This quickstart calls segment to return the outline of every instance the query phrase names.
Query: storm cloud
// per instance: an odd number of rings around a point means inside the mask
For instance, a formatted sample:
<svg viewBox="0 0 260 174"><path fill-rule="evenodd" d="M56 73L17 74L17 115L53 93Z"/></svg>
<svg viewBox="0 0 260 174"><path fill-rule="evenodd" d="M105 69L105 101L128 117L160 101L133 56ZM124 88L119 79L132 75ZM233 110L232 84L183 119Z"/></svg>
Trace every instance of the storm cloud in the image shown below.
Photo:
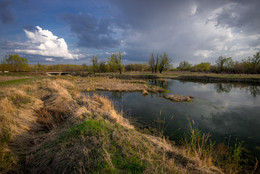
<svg viewBox="0 0 260 174"><path fill-rule="evenodd" d="M224 55L239 58L246 56L253 53L259 49L259 28L260 23L259 19L260 15L258 8L259 1L225 1L227 0L211 1L206 0L198 1L193 1L189 0L183 1L163 0L165 1L147 0L142 1L132 0L121 1L117 0L113 0L113 5L117 6L121 13L120 22L124 22L128 28L128 32L124 40L126 52L137 60L144 60L152 52L158 52L167 51L177 62L185 59L196 63L200 61L207 61L211 62L220 55ZM251 47L253 43L256 47Z"/></svg>
<svg viewBox="0 0 260 174"><path fill-rule="evenodd" d="M33 32L33 27L38 25L55 33L59 33L59 37L65 40L68 47L74 50L78 50L78 54L85 55L80 60L70 59L76 63L86 59L91 55L98 55L102 60L106 60L108 53L119 51L126 53L123 58L126 63L142 63L146 62L152 52L161 54L168 51L168 55L173 58L173 64L177 66L180 61L186 60L193 64L204 62L210 62L214 64L217 57L222 56L232 57L235 60L240 60L254 54L260 50L260 10L257 9L260 5L260 0L185 0L181 1L177 0L165 0L161 1L155 0L108 0L92 1L78 0L76 4L68 0L60 1L60 0L36 2L32 1L15 6L18 3L11 3L5 0L5 6L0 7L8 12L8 9L15 9L14 17L28 31ZM24 45L14 44L20 41L14 39L19 38L28 37L23 33L8 33L8 29L13 32L13 28L3 28L0 29L6 36L2 35L2 40L7 40L10 50L18 49L11 45L22 47ZM46 47L45 52L50 53L55 51L52 48ZM28 42L25 40L24 44L27 46ZM25 21L23 15L27 17ZM37 52L40 56L42 52ZM47 59L50 63L52 59Z"/></svg>
<svg viewBox="0 0 260 174"><path fill-rule="evenodd" d="M10 10L9 9L10 4L11 4L10 0L0 0L0 18L2 23L5 24L9 24L14 22L14 19L12 14Z"/></svg>
<svg viewBox="0 0 260 174"><path fill-rule="evenodd" d="M113 25L109 19L101 19L99 20L93 16L88 15L88 14L83 15L66 14L63 18L69 25L72 33L73 33L77 36L79 40L78 45L84 47L100 49L107 48L112 48L117 46L120 45L120 40L119 40L112 36L117 34L115 30Z"/></svg>

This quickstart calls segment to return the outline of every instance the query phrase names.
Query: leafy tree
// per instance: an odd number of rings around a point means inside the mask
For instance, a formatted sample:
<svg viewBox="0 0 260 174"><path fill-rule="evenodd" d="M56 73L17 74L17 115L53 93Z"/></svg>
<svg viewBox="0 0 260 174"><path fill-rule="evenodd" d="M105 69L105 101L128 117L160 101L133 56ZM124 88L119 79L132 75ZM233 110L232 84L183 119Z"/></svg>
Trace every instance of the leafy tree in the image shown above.
<svg viewBox="0 0 260 174"><path fill-rule="evenodd" d="M210 63L206 62L203 62L199 64L192 67L193 72L194 71L207 72L210 70Z"/></svg>
<svg viewBox="0 0 260 174"><path fill-rule="evenodd" d="M191 70L192 65L187 61L184 61L180 62L178 67L176 68L179 70L183 71L187 71Z"/></svg>
<svg viewBox="0 0 260 174"><path fill-rule="evenodd" d="M248 59L244 60L243 60L246 65L247 71L247 72L252 73L257 73L259 68L259 73L260 71L260 52L258 52L254 55L252 56L254 57L248 57Z"/></svg>
<svg viewBox="0 0 260 174"><path fill-rule="evenodd" d="M107 61L109 68L110 73L111 72L115 72L116 67L115 62L113 59L114 59L112 56L108 58L108 63Z"/></svg>
<svg viewBox="0 0 260 174"><path fill-rule="evenodd" d="M87 65L86 64L82 64L82 70L84 71L88 71L89 69Z"/></svg>
<svg viewBox="0 0 260 174"><path fill-rule="evenodd" d="M167 56L169 55L165 52L164 51L163 55L160 55L160 57L158 67L159 72L162 73L164 69L165 70L166 70L171 67L170 62L171 62L171 58Z"/></svg>
<svg viewBox="0 0 260 174"><path fill-rule="evenodd" d="M111 57L109 58L108 59L108 64L110 68L110 72L112 69L113 71L118 70L120 73L121 75L123 68L123 67L121 63L122 59L122 55L121 52L117 52L119 53L112 53Z"/></svg>
<svg viewBox="0 0 260 174"><path fill-rule="evenodd" d="M21 58L19 55L15 54L14 55L10 54L11 55L6 55L3 61L4 66L6 70L11 71L16 71L14 72L23 71L28 71L29 69L28 60L25 58Z"/></svg>
<svg viewBox="0 0 260 174"><path fill-rule="evenodd" d="M235 64L232 58L233 57L229 57L229 59L228 57L225 63L225 68L227 72L233 73L234 71L234 66Z"/></svg>
<svg viewBox="0 0 260 174"><path fill-rule="evenodd" d="M92 65L92 70L94 74L98 71L98 57L93 56L91 57Z"/></svg>
<svg viewBox="0 0 260 174"><path fill-rule="evenodd" d="M259 68L260 64L260 52L258 52L254 55L253 56L252 60L253 68L253 72L256 73L257 73L257 69Z"/></svg>
<svg viewBox="0 0 260 174"><path fill-rule="evenodd" d="M229 61L233 59L230 57L228 58L221 56L216 60L216 66L219 72L223 72L225 68L225 64L229 62Z"/></svg>
<svg viewBox="0 0 260 174"><path fill-rule="evenodd" d="M100 72L104 72L102 73L107 72L107 66L105 61L101 61L99 65Z"/></svg>

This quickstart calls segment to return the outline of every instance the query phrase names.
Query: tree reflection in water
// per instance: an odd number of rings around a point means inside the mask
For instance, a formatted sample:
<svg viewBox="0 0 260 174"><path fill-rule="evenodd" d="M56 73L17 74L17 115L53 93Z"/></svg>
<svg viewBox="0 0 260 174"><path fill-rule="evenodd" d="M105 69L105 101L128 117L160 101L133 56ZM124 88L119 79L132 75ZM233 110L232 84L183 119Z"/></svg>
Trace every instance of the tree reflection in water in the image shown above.
<svg viewBox="0 0 260 174"><path fill-rule="evenodd" d="M255 97L258 95L260 95L260 86L244 84L237 84L233 83L235 84L229 83L215 83L215 87L213 88L215 88L217 93L229 93L232 89L233 88L245 89L248 93L249 91L251 95Z"/></svg>

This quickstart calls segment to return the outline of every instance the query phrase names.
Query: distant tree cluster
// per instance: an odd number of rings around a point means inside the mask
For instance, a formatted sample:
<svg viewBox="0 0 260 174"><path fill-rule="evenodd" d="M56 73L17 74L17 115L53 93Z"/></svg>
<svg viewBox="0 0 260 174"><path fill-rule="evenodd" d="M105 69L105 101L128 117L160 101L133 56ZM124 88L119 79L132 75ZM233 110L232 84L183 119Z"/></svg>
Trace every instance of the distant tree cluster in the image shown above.
<svg viewBox="0 0 260 174"><path fill-rule="evenodd" d="M35 65L29 65L29 71L34 71L38 72L45 71L90 71L90 67L85 64L81 65L65 64L48 65L43 65L39 63Z"/></svg>
<svg viewBox="0 0 260 174"><path fill-rule="evenodd" d="M232 57L227 57L229 58L222 56L218 57L218 58L215 65L211 65L211 64L207 62L203 62L199 64L195 65L192 66L189 62L185 61L180 62L179 67L178 65L177 70L181 71L185 71L204 72L225 73L240 73L255 74L260 73L260 52L257 52L253 57L249 57L245 59L244 58L241 62L232 60Z"/></svg>
<svg viewBox="0 0 260 174"><path fill-rule="evenodd" d="M140 72L149 71L149 67L150 68L148 64L128 64L126 65L125 66L125 71L138 72Z"/></svg>
<svg viewBox="0 0 260 174"><path fill-rule="evenodd" d="M16 54L13 55L9 54L11 55L6 55L2 61L1 63L0 70L3 71L18 72L25 71L29 71L29 69L28 60L25 58L23 58Z"/></svg>

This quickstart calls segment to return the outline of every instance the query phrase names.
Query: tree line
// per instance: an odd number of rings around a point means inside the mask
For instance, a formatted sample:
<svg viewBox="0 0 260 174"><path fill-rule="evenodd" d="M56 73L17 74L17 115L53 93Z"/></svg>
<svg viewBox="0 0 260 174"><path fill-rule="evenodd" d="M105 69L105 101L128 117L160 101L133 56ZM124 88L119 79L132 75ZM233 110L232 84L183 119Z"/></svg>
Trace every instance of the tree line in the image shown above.
<svg viewBox="0 0 260 174"><path fill-rule="evenodd" d="M260 72L260 52L258 52L251 57L250 57L243 59L240 61L235 61L230 57L219 56L216 61L215 65L211 65L211 63L207 62L203 62L199 64L193 65L188 62L189 61L184 61L180 62L178 68L177 66L177 70L182 71L204 72L222 73L226 73L249 74L259 74Z"/></svg>
<svg viewBox="0 0 260 174"><path fill-rule="evenodd" d="M124 65L122 62L123 56L121 52L113 53L105 60L99 60L99 58L95 56L90 57L91 63L90 65L85 64L79 65L67 64L43 65L39 63L35 65L29 65L27 59L15 54L6 55L1 62L0 67L0 71L20 72L23 71L85 71L94 73L104 73L111 72L115 73L132 72L145 72L149 71L153 73L161 73L168 70L173 71L183 71L202 72L225 73L240 73L255 74L260 73L260 52L258 52L252 56L247 58L240 61L235 61L230 57L219 56L214 64L207 62L203 62L199 64L192 65L187 61L181 61L176 69L171 65L172 59L165 51L163 54L156 54L152 53L147 63L139 64L130 64Z"/></svg>

